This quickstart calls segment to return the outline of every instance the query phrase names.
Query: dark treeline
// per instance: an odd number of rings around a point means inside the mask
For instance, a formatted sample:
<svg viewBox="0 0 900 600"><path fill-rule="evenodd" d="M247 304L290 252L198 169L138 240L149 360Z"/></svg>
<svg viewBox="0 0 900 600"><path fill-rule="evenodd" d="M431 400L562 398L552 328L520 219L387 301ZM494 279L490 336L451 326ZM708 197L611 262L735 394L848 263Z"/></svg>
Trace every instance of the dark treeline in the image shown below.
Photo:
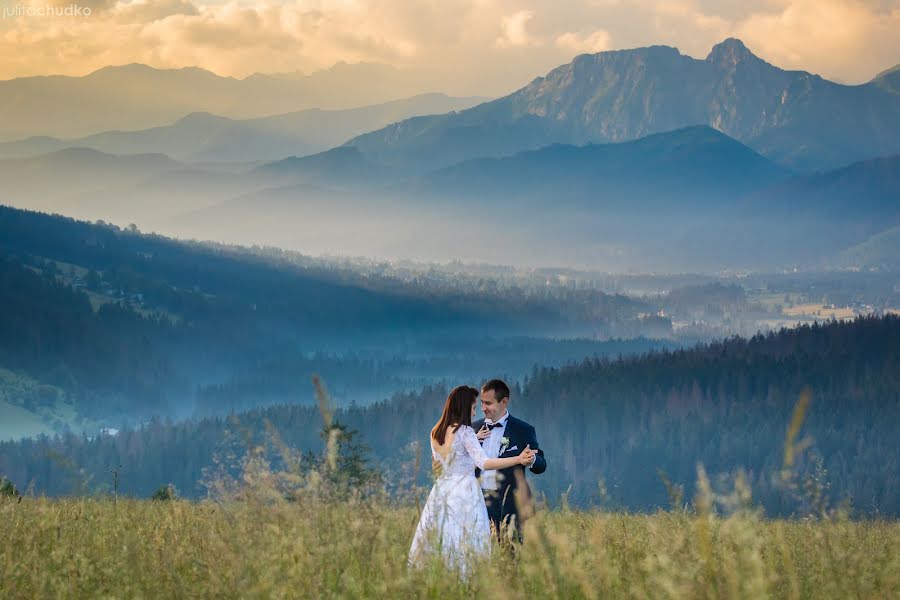
<svg viewBox="0 0 900 600"><path fill-rule="evenodd" d="M523 337L497 339L486 337L474 342L466 336L439 340L423 340L405 347L403 353L355 352L337 355L320 352L305 354L287 353L257 361L248 368L235 372L228 381L201 386L196 391L196 416L221 415L276 404L314 404L314 392L309 382L314 374L328 383L335 405L368 404L391 397L395 392L416 390L435 382L465 381L488 370L512 380L520 380L530 373L534 365L560 365L589 356L614 357L680 346L675 342L642 338L602 341L583 339L559 340Z"/></svg>
<svg viewBox="0 0 900 600"><path fill-rule="evenodd" d="M671 497L661 477L682 488L685 502L693 496L698 463L712 476L745 472L755 500L771 515L799 514L848 503L856 513L900 516L900 449L895 432L900 421L900 317L890 316L800 327L750 339L734 338L686 350L654 352L638 357L590 360L569 366L536 370L514 394L511 411L535 425L550 467L533 482L553 502L571 485L568 500L577 505L599 504L639 511L669 506ZM265 442L267 421L286 443L301 450L319 451L321 420L314 407L281 406L245 412L232 417L175 423L157 421L93 439L74 435L0 443L0 471L21 488L57 495L101 487L110 480L109 469L122 464L121 491L144 497L170 481L186 496L203 495L203 468L212 465L214 454ZM427 480L427 433L437 418L450 384L396 396L389 402L339 409L337 418L359 432L388 480L415 461L417 443L420 451L420 481ZM799 436L805 446L793 470L794 491L779 483L787 425L803 389L810 389L811 399Z"/></svg>

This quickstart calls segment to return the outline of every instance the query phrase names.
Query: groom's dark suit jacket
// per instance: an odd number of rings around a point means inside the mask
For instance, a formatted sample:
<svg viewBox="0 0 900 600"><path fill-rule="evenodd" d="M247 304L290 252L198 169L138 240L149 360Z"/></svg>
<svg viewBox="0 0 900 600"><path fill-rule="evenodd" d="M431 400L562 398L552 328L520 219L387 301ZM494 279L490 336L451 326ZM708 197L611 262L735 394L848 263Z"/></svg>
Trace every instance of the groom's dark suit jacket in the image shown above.
<svg viewBox="0 0 900 600"><path fill-rule="evenodd" d="M497 493L485 497L489 515L497 527L512 515L516 515L519 522L516 500L517 493L523 501L531 502L531 492L525 477L525 467L518 465L498 471ZM534 427L510 414L507 420L503 435L510 440L506 451L499 454L499 458L517 456L528 445L537 452L536 458L529 470L535 474L543 473L546 469L546 462L543 451L539 447ZM471 424L476 433L484 424L484 418ZM475 475L480 476L481 470L476 468ZM523 488L519 490L520 482Z"/></svg>

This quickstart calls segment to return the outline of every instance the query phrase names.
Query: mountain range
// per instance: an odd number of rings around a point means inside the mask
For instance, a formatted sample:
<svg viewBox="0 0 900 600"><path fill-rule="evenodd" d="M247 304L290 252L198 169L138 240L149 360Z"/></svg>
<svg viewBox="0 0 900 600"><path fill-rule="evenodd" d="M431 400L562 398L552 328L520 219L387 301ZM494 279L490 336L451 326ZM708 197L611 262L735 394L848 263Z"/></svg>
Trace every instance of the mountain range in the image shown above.
<svg viewBox="0 0 900 600"><path fill-rule="evenodd" d="M738 196L785 179L791 172L771 162L741 143L707 126L695 126L651 135L622 143L588 144L581 146L556 144L502 158L485 158L473 159L427 174L411 187L413 192L448 198L460 203L483 196L497 196L501 208L524 208L523 201L538 202L549 197L564 202L573 209L579 207L599 213L610 210L621 212L640 204L641 208L665 213L704 208L714 209L728 198Z"/></svg>
<svg viewBox="0 0 900 600"><path fill-rule="evenodd" d="M502 158L479 158L414 177L369 161L358 149L347 146L311 156L283 160L240 171L189 165L158 154L118 156L76 147L37 157L0 161L0 175L4 182L0 202L95 220L100 219L187 238L277 246L307 252L441 260L449 258L519 264L662 268L776 267L790 265L846 264L847 256L862 257L870 253L841 254L900 223L900 156L875 159L812 175L788 171L735 140L707 126L695 126L617 144L555 145Z"/></svg>
<svg viewBox="0 0 900 600"><path fill-rule="evenodd" d="M870 257L872 253L851 248L890 248L876 237L900 223L900 69L887 70L865 85L845 86L802 71L784 71L756 57L737 39L727 39L699 61L665 45L581 55L509 95L466 108L480 99L428 95L356 109L303 111L252 119L229 118L224 104L218 113L190 113L163 127L128 132L108 131L70 140L39 138L0 145L0 156L36 152L69 144L88 146L0 161L0 203L125 224L188 238L277 246L301 251L431 260L461 259L503 263L676 270L845 264L849 257ZM285 75L250 78L245 81L309 82L310 78ZM353 66L363 83L376 67ZM149 80L161 75L133 68ZM403 114L414 116L377 128Z"/></svg>
<svg viewBox="0 0 900 600"><path fill-rule="evenodd" d="M55 75L26 77L0 81L0 142L33 136L80 137L111 130L131 131L168 125L190 113L205 112L234 119L246 119L287 113L311 108L328 109L350 108L371 105L434 91L427 82L395 68L378 63L338 64L330 68L307 75L299 73L270 75L257 73L241 79L220 76L202 68L158 69L142 64L132 64L104 67L81 77Z"/></svg>
<svg viewBox="0 0 900 600"><path fill-rule="evenodd" d="M430 170L473 158L503 156L556 143L577 144L625 141L664 131L700 124L712 126L783 166L806 171L839 167L851 162L900 152L900 99L897 70L887 71L865 85L843 86L807 72L782 70L755 56L740 40L730 38L716 45L704 60L695 59L665 45L581 55L511 94L458 113L408 119L348 141L373 161L420 170Z"/></svg>
<svg viewBox="0 0 900 600"><path fill-rule="evenodd" d="M435 93L419 95L385 103L349 109L311 109L251 119L232 119L207 112L193 112L168 125L133 131L106 131L78 138L64 139L47 136L34 136L21 140L0 142L0 158L19 158L48 153L67 148L87 148L111 154L135 154L160 153L181 161L230 162L256 162L276 160L286 156L312 154L332 148L359 134L379 128L401 119L419 115L443 113L467 108L482 102L485 98L457 98Z"/></svg>
<svg viewBox="0 0 900 600"><path fill-rule="evenodd" d="M397 257L413 255L425 259L454 258L530 264L570 264L673 269L687 265L703 269L818 264L900 222L900 156L871 160L812 175L790 171L724 134L707 126L694 126L620 143L577 146L557 144L504 157L474 159L418 176L397 177L403 169L382 167L350 145L313 156L287 159L256 168L252 173L273 185L170 220L169 226L181 236L191 232L250 244L262 239L303 250L319 247L327 251Z"/></svg>

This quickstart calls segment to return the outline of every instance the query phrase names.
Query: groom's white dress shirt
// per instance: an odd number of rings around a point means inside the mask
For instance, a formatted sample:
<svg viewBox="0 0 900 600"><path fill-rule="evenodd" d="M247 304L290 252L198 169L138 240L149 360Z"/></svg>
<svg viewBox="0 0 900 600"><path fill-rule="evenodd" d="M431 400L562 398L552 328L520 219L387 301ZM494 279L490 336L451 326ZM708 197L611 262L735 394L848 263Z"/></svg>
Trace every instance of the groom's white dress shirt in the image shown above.
<svg viewBox="0 0 900 600"><path fill-rule="evenodd" d="M490 436L483 441L483 448L485 455L491 458L498 458L500 453L501 445L501 439L503 438L509 413L505 412L503 416L496 422L501 425L490 430ZM481 480L481 485L483 490L497 490L496 470L487 470L482 473ZM491 424L490 420L485 419L485 424Z"/></svg>

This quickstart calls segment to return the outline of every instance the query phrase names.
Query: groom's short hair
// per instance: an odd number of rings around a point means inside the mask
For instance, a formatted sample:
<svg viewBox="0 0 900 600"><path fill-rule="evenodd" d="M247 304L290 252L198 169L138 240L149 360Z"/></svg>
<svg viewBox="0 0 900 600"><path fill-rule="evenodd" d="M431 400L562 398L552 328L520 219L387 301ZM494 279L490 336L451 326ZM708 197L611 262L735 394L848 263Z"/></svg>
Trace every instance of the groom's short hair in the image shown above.
<svg viewBox="0 0 900 600"><path fill-rule="evenodd" d="M510 396L510 388L505 382L499 379L491 379L482 386L482 393L489 391L494 391L496 400L500 401Z"/></svg>

